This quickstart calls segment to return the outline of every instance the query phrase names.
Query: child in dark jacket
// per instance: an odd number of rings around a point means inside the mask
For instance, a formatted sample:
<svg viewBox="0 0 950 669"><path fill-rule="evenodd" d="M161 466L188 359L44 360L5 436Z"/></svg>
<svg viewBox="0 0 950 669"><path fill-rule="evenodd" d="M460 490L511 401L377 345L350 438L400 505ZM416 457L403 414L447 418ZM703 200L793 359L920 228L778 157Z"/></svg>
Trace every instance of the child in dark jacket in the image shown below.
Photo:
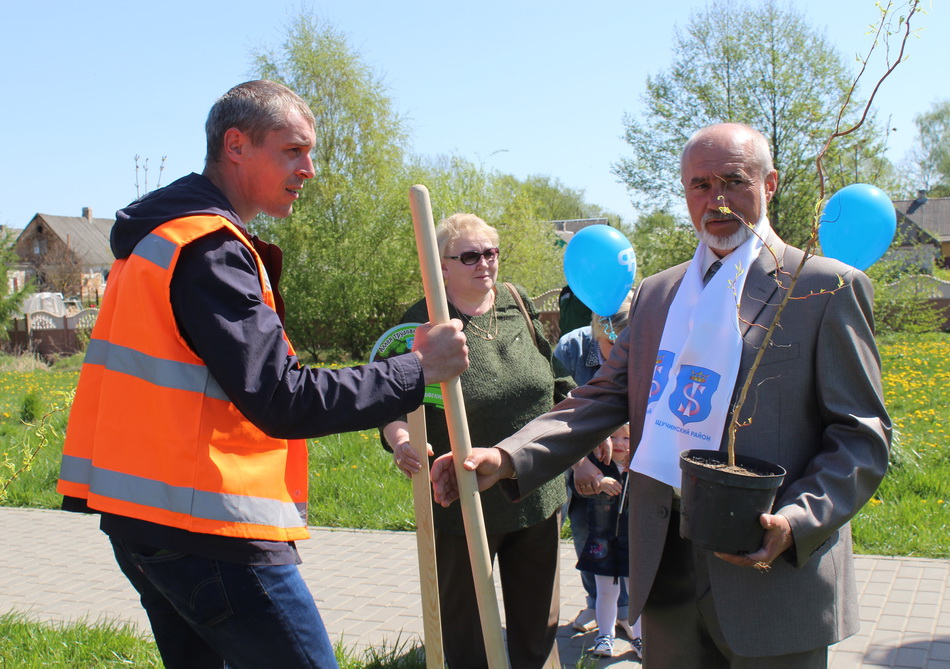
<svg viewBox="0 0 950 669"><path fill-rule="evenodd" d="M595 613L599 632L591 651L594 656L609 657L613 655L614 630L617 622L617 602L621 585L619 578L628 574L628 514L626 503L627 470L630 456L629 425L623 425L609 437L612 456L610 464L596 463L605 476L598 482L596 494L589 499L588 510L589 536L577 563L577 569L594 573L597 592ZM634 634L633 645L638 656L642 656L642 645L640 641L640 625L639 620L633 625Z"/></svg>

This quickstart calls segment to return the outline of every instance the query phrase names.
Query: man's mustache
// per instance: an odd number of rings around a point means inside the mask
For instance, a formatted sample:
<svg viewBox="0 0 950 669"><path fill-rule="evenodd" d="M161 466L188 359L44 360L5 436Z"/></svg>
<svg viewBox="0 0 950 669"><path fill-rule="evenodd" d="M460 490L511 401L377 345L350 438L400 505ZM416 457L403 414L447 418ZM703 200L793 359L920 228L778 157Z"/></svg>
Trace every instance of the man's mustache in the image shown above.
<svg viewBox="0 0 950 669"><path fill-rule="evenodd" d="M741 223L745 222L738 215L733 212L728 213L707 211L701 218L701 223L705 224L710 221L736 220Z"/></svg>

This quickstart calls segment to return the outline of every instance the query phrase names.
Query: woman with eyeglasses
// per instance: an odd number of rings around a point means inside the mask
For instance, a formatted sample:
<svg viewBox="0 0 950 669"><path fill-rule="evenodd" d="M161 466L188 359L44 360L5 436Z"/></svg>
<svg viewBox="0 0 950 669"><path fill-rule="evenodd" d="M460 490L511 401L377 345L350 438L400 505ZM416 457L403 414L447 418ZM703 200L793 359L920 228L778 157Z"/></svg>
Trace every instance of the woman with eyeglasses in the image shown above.
<svg viewBox="0 0 950 669"><path fill-rule="evenodd" d="M521 288L497 283L500 257L498 231L473 214L458 213L441 221L436 230L450 315L463 321L469 352L470 367L460 376L472 446L490 446L509 436L564 397L574 385L567 375L556 379L552 364L552 349L529 299ZM560 476L518 502L510 502L497 486L480 493L491 558L497 556L505 610L508 654L512 668L543 668L554 647L559 616L558 559L561 504L565 501L565 483ZM444 508L434 503L433 510L445 657L451 669L484 668L487 664L460 505ZM393 452L394 464L410 478L422 465L409 444L408 425L398 420L383 427L384 445ZM444 412L427 405L426 420L430 454L438 456L451 450ZM424 298L408 309L401 322L427 322L428 314Z"/></svg>

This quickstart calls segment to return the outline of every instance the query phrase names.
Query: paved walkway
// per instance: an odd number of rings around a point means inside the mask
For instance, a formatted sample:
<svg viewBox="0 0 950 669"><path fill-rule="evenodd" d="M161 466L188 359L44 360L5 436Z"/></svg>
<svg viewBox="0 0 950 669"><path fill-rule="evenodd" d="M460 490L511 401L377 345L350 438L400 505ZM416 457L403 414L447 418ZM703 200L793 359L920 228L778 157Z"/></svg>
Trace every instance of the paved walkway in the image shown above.
<svg viewBox="0 0 950 669"><path fill-rule="evenodd" d="M115 566L106 536L98 531L98 518L56 511L0 508L0 613L16 610L43 621L90 620L106 619L128 621L148 631L148 622L133 590ZM343 530L312 528L313 539L300 544L303 574L311 588L333 641L342 640L347 647L369 646L392 648L399 642L418 643L422 633L414 535L410 533ZM919 669L950 669L950 561L859 556L857 562L862 621L861 633L832 648L831 669L852 669L866 667L903 667ZM574 566L573 547L564 542L561 555L562 617L558 641L563 664L573 668L584 648L592 644L594 634L574 635L569 620L583 607L583 594ZM623 644L621 657L601 660L600 665L619 669L640 666L629 646Z"/></svg>

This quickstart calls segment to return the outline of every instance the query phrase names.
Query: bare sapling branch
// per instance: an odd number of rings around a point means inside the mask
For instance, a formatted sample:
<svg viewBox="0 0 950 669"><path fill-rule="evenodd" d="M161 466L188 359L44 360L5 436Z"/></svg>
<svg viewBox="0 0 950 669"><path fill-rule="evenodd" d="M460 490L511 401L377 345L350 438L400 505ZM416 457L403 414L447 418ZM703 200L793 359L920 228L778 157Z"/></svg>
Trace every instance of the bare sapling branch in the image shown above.
<svg viewBox="0 0 950 669"><path fill-rule="evenodd" d="M779 324L781 316L790 300L807 298L816 295L836 292L846 285L844 278L839 275L837 286L810 295L793 297L794 290L803 269L818 243L822 210L825 200L825 180L823 160L835 140L854 132L864 124L877 93L883 83L905 59L904 54L907 42L912 33L911 25L914 15L922 11L919 6L921 0L909 0L906 5L906 15L897 15L898 28L896 33L901 35L898 56L891 62L887 52L885 71L876 82L868 99L864 104L860 118L851 127L841 128L844 116L851 104L854 93L867 68L872 55L879 47L881 38L889 50L889 39L892 34L890 26L895 19L894 2L888 2L885 6L877 5L881 10L881 17L874 31L874 41L863 59L858 73L855 77L837 113L835 127L816 157L816 168L819 180L819 194L815 206L809 238L804 247L802 260L792 273L779 271L776 278L779 287L784 293L761 343L734 405L728 433L727 452L729 466L735 466L735 442L738 429L753 419L741 420L741 411L746 401L756 372ZM721 206L722 212L735 214L726 206ZM769 249L773 256L775 250Z"/></svg>

